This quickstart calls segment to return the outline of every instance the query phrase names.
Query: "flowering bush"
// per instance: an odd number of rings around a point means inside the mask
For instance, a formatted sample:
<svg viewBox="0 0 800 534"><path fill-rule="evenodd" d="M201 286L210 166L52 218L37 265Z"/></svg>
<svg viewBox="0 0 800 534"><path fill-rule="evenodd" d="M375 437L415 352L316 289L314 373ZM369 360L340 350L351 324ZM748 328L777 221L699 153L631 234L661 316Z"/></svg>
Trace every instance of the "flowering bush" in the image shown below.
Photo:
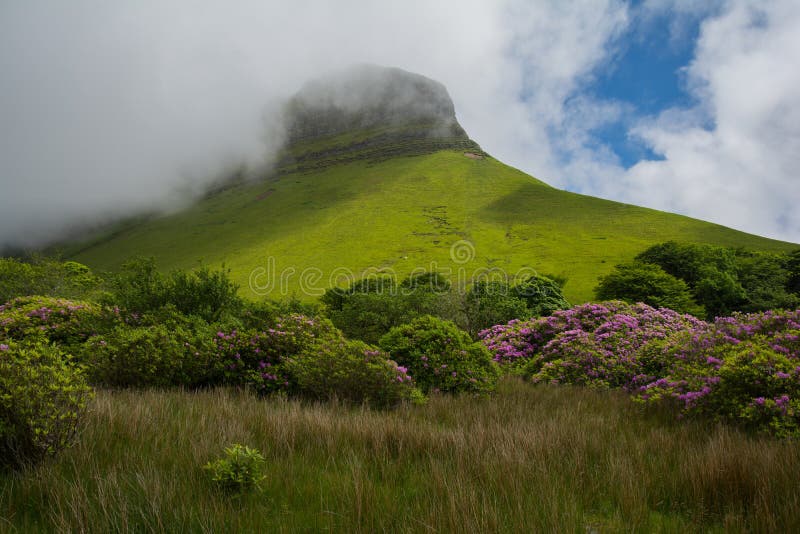
<svg viewBox="0 0 800 534"><path fill-rule="evenodd" d="M641 403L668 405L682 416L703 416L782 436L800 436L800 311L774 311L720 318L711 324L667 309L655 309L642 303L633 305L614 301L597 304L587 304L556 313L549 317L498 325L481 333L482 340L494 355L495 360L537 382L564 383L626 389Z"/></svg>
<svg viewBox="0 0 800 534"><path fill-rule="evenodd" d="M387 354L361 341L349 341L343 339L332 343L318 344L303 352L286 360L284 364L284 369L293 384L292 392L300 396L314 400L328 400L335 399L355 403L367 403L376 407L393 407L406 400L417 400L420 395L406 369L388 358Z"/></svg>
<svg viewBox="0 0 800 534"><path fill-rule="evenodd" d="M423 316L405 325L393 328L380 341L381 348L389 353L394 360L407 368L417 384L424 392L433 391L452 392L487 393L495 390L499 371L490 354L480 343L474 343L467 333L461 330L453 323L430 316Z"/></svg>
<svg viewBox="0 0 800 534"><path fill-rule="evenodd" d="M56 346L39 341L23 343L4 341L0 345L0 463L15 463L35 461L58 452L71 444L75 437L78 426L85 414L87 405L92 396L92 391L86 383L82 368L73 364L70 359Z"/></svg>
<svg viewBox="0 0 800 534"><path fill-rule="evenodd" d="M277 318L273 327L262 330L243 330L217 331L215 339L217 354L224 367L226 383L252 386L261 392L266 393L288 388L290 378L283 369L283 364L286 358L309 350L318 345L337 343L344 339L342 333L333 326L327 319L313 318L298 314Z"/></svg>
<svg viewBox="0 0 800 534"><path fill-rule="evenodd" d="M719 420L735 422L758 431L768 432L783 436L800 436L800 310L790 312L770 311L752 314L737 314L731 317L719 318L712 324L680 333L658 347L662 360L668 363L661 377L639 387L636 392L638 400L648 403L658 402L670 404L683 415L706 415Z"/></svg>
<svg viewBox="0 0 800 534"><path fill-rule="evenodd" d="M28 296L16 298L0 306L0 334L12 339L19 340L37 338L58 343L68 347L79 345L102 328L103 315L100 308L91 303L43 296Z"/></svg>

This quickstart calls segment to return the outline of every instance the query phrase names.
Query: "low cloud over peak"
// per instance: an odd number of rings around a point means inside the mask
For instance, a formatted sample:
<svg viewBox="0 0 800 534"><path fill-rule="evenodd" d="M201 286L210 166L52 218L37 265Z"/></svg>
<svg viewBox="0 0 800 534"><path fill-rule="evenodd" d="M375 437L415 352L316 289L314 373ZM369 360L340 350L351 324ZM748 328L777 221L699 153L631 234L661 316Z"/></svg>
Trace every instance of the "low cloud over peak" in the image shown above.
<svg viewBox="0 0 800 534"><path fill-rule="evenodd" d="M146 1L131 3L34 0L0 5L0 243L34 244L58 235L70 222L84 223L143 209L168 208L241 161L254 170L264 167L285 136L274 117L276 107L310 79L358 62L395 66L442 82L453 99L459 122L487 152L550 183L581 192L672 210L759 234L800 242L800 222L795 207L800 201L796 170L800 165L800 98L796 65L800 62L800 10L794 0L719 0L700 10L681 0L650 0L634 4L617 0L461 2L410 0L394 7L367 1L233 2ZM686 99L653 110L625 95L596 92L596 81L619 67L623 50L642 42L658 24L669 26L669 46L690 51L678 72ZM634 164L623 164L619 153L624 143L642 147Z"/></svg>

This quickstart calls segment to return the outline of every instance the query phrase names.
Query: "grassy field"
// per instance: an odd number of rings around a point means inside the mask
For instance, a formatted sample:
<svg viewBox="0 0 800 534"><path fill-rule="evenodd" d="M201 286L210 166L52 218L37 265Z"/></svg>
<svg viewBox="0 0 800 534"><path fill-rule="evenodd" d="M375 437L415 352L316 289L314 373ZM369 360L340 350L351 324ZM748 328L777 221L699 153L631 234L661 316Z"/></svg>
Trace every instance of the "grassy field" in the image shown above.
<svg viewBox="0 0 800 534"><path fill-rule="evenodd" d="M251 274L262 288L272 283L274 297L282 292L313 296L348 272L357 277L370 269L390 269L402 276L417 268L449 269L453 279L470 278L488 269L500 269L512 275L524 269L569 277L564 294L574 303L590 300L597 278L652 244L671 239L771 250L788 250L794 246L684 217L557 190L493 159L471 159L456 151L442 151L426 155L330 165L315 171L287 173L262 182L235 186L204 200L179 213L136 224L90 242L68 247L65 255L100 269L116 269L132 255L155 256L163 269L192 267L201 262L215 266L226 264L245 295L254 298L267 291L253 292L249 285ZM453 262L450 252L454 244L466 253L463 263ZM269 266L275 277L268 277L264 271Z"/></svg>
<svg viewBox="0 0 800 534"><path fill-rule="evenodd" d="M228 389L203 392L100 392L78 444L50 463L24 473L0 475L0 532L190 532L678 532L797 531L800 527L800 451L796 443L749 437L731 429L692 422L673 422L662 414L644 413L621 394L563 387L533 386L507 379L494 399L434 397L427 406L410 406L390 413L332 405L307 405L279 399L261 399ZM270 469L262 491L232 498L213 489L201 467L234 441L256 447L264 453Z"/></svg>

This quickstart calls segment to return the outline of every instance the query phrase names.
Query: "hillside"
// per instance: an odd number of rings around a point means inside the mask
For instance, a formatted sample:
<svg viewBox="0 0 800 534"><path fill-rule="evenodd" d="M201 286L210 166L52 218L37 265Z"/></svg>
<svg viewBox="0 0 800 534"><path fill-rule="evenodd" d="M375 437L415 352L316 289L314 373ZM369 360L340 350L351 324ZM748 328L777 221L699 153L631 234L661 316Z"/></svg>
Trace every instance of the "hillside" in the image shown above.
<svg viewBox="0 0 800 534"><path fill-rule="evenodd" d="M229 266L244 295L255 298L267 292L271 276L265 269L275 272L273 297L283 292L316 295L337 275L389 268L402 276L418 268L450 270L454 280L468 278L492 268L513 274L524 268L568 277L565 294L573 302L590 300L597 278L650 245L667 240L690 241L776 251L797 247L695 219L557 190L485 154L457 123L453 107L445 88L429 79L394 69L368 68L356 79L347 76L308 85L287 105L289 141L276 170L256 183L232 183L178 213L127 225L65 249L66 256L99 269L115 269L133 255L155 256L163 269L194 266L200 263ZM251 280L262 288L255 292L250 286Z"/></svg>

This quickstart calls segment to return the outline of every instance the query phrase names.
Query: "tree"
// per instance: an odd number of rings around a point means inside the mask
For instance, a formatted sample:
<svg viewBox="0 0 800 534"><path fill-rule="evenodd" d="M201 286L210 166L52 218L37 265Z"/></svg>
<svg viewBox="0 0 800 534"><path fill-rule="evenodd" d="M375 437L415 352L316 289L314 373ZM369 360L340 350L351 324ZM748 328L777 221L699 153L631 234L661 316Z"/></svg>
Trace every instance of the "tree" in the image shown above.
<svg viewBox="0 0 800 534"><path fill-rule="evenodd" d="M550 315L557 310L570 308L570 304L564 297L562 293L562 285L557 281L545 276L537 275L533 275L522 281L513 287L514 294L525 301L529 310L530 316L545 316Z"/></svg>
<svg viewBox="0 0 800 534"><path fill-rule="evenodd" d="M601 300L607 300L620 299L631 303L642 302L655 307L669 308L682 313L689 313L696 316L705 316L705 310L693 300L689 287L685 282L668 273L658 265L640 262L632 262L625 264L617 265L613 271L599 280L599 284L595 290L597 298Z"/></svg>

